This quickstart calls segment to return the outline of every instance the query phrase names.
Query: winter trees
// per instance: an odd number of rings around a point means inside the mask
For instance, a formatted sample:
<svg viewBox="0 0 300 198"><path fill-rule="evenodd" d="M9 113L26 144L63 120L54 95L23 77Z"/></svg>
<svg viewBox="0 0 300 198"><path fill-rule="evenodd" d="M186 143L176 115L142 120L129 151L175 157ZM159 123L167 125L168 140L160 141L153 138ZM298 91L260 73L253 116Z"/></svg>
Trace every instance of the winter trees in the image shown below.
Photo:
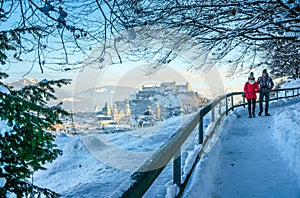
<svg viewBox="0 0 300 198"><path fill-rule="evenodd" d="M97 44L101 46L96 59L89 62L90 63L94 61L102 62L104 56L107 50L105 46L107 46L106 41L110 33L117 30L113 24L113 17L104 5L103 1L93 0L80 0L76 1L68 0L26 0L18 1L4 0L0 2L0 19L1 23L0 32L0 59L2 64L22 61L33 66L39 66L42 73L44 67L48 67L52 69L60 71L70 69L79 65L93 47Z"/></svg>
<svg viewBox="0 0 300 198"><path fill-rule="evenodd" d="M58 195L50 190L38 187L30 179L34 171L44 169L43 165L48 162L52 161L61 154L60 150L55 147L53 134L47 132L53 124L60 123L60 116L68 114L62 109L60 104L50 107L46 105L48 101L57 98L53 95L54 91L53 86L61 86L69 83L69 80L50 81L44 80L37 84L26 86L20 90L16 90L8 86L0 81L0 141L1 149L0 154L1 158L0 163L0 174L1 184L0 196L3 197L13 194L19 197L31 197L37 195L44 195L47 197L54 197ZM8 75L1 72L0 79L6 78Z"/></svg>
<svg viewBox="0 0 300 198"><path fill-rule="evenodd" d="M109 62L120 62L124 59L132 59L134 54L136 60L145 59L155 63L164 64L174 60L177 56L192 48L198 50L200 54L206 53L203 59L208 59L232 65L232 71L237 71L247 64L250 68L261 63L261 57L266 57L264 52L272 50L275 46L267 45L271 40L274 45L278 41L287 41L294 44L298 50L300 31L299 23L300 3L296 0L253 0L231 1L224 0L204 1L188 1L170 0L166 1L150 0L89 0L85 1L81 0L75 2L70 0L43 0L7 1L1 1L0 19L5 26L0 33L2 51L1 56L2 63L7 56L7 61L28 59L32 63L38 64L41 68L48 67L59 70L66 70L81 67L87 64L96 63L100 65ZM90 55L90 49L95 49L94 54ZM31 53L30 58L24 54ZM84 59L89 60L81 64ZM293 52L300 54L297 50ZM10 49L12 53L7 53Z"/></svg>
<svg viewBox="0 0 300 198"><path fill-rule="evenodd" d="M272 66L272 71L270 72L274 75L278 77L283 76L289 76L291 77L294 73L295 77L300 75L299 74L300 64L299 47L299 43L285 40L277 40L273 41L269 41L265 43L268 46L273 46L273 48L271 49L266 49L264 54L266 62L265 63Z"/></svg>
<svg viewBox="0 0 300 198"><path fill-rule="evenodd" d="M154 0L129 1L125 0L118 4L127 9L120 10L120 15L127 19L128 22L127 27L134 27L137 31L141 28L150 27L177 30L168 36L173 37L180 33L195 41L199 46L207 51L212 59L225 61L231 63L234 71L247 64L251 67L256 65L263 61L258 57L263 57L266 51L272 51L275 47L277 42L293 43L296 48L292 53L299 54L300 29L300 21L299 17L300 11L300 2L291 0L287 1L281 0L271 0L259 1L255 0L235 1L218 0L212 1L184 1L172 0L163 2ZM165 54L168 56L180 48L177 43L173 46L168 46L169 52ZM273 45L267 45L271 41ZM274 57L269 56L270 60Z"/></svg>

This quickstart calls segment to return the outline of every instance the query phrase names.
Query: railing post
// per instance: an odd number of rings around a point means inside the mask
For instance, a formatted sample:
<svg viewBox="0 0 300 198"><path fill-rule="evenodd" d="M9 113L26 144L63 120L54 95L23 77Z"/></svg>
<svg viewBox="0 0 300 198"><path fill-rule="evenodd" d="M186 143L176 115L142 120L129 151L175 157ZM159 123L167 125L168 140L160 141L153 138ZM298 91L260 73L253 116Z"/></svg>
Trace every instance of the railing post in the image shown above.
<svg viewBox="0 0 300 198"><path fill-rule="evenodd" d="M294 90L293 88L292 92L293 90L293 97L295 97Z"/></svg>
<svg viewBox="0 0 300 198"><path fill-rule="evenodd" d="M221 107L222 109L222 104L220 100L219 105L219 115L221 115L222 111L222 110Z"/></svg>
<svg viewBox="0 0 300 198"><path fill-rule="evenodd" d="M246 106L246 102L245 104L246 100L245 102L245 97L243 97L243 106L245 109Z"/></svg>
<svg viewBox="0 0 300 198"><path fill-rule="evenodd" d="M276 95L277 101L279 99L278 96L278 91L276 91Z"/></svg>
<svg viewBox="0 0 300 198"><path fill-rule="evenodd" d="M179 148L179 149L175 155L173 161L174 159L173 164L173 184L176 184L180 190L181 186L181 148Z"/></svg>
<svg viewBox="0 0 300 198"><path fill-rule="evenodd" d="M231 103L232 111L234 111L233 105L234 107L234 103L233 94L231 97Z"/></svg>
<svg viewBox="0 0 300 198"><path fill-rule="evenodd" d="M285 98L287 98L287 90L285 90Z"/></svg>
<svg viewBox="0 0 300 198"><path fill-rule="evenodd" d="M198 133L199 137L199 144L202 144L203 142L203 118L201 114L200 113L199 127L199 135Z"/></svg>
<svg viewBox="0 0 300 198"><path fill-rule="evenodd" d="M215 118L214 111L214 106L211 110L211 117L210 121L213 122L214 122Z"/></svg>
<svg viewBox="0 0 300 198"><path fill-rule="evenodd" d="M225 100L226 105L226 117L228 114L228 102L227 95L225 99L226 101Z"/></svg>

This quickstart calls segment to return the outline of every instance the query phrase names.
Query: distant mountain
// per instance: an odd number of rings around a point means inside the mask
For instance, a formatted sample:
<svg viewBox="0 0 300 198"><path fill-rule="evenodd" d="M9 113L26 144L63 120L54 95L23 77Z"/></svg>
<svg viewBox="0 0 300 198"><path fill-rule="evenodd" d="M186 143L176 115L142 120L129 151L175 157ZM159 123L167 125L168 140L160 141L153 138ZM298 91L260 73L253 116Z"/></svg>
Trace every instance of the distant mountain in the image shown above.
<svg viewBox="0 0 300 198"><path fill-rule="evenodd" d="M82 91L77 94L73 96L74 101L72 102L74 111L90 111L95 109L95 106L103 107L106 101L110 106L113 102L118 101L120 101L125 100L129 98L131 93L135 90L131 87L108 86L104 86L102 87L98 87L90 88L86 90Z"/></svg>
<svg viewBox="0 0 300 198"><path fill-rule="evenodd" d="M129 98L131 93L134 91L134 88L128 87L107 86L90 88L75 94L72 89L72 86L64 86L61 88L57 88L55 94L58 99L58 102L62 101L65 109L69 111L79 112L80 111L94 111L96 106L100 106L100 107L104 106L105 102L111 103L117 100L124 100ZM19 89L24 86L29 85L35 84L39 82L37 79L31 78L25 78L23 79L17 80L10 83L14 88ZM57 103L57 101L54 102Z"/></svg>
<svg viewBox="0 0 300 198"><path fill-rule="evenodd" d="M63 106L67 111L78 112L87 112L94 111L96 106L102 108L106 102L111 106L115 101L124 102L123 107L128 102L124 101L131 98L129 97L134 95L135 89L131 87L113 86L93 87L77 93L73 90L72 85L70 86L65 86L56 89L55 96L59 99L56 101L52 101L49 105L57 104L59 102L63 102ZM162 94L157 93L150 97L145 100L138 101L140 100L130 102L133 114L140 114L149 108L147 106L151 106L152 110L156 108L157 103L161 104L162 111L162 115L164 110L165 109L173 109L180 108L181 105L186 112L194 111L195 107L197 109L202 103L206 103L208 101L200 101L201 99L196 96L182 94L176 95L172 94L168 92L166 92ZM9 83L18 89L27 85L34 84L38 83L39 81L33 78L22 79Z"/></svg>
<svg viewBox="0 0 300 198"><path fill-rule="evenodd" d="M134 88L130 87L111 86L105 86L101 87L98 87L90 88L81 92L78 93L78 96L85 97L87 96L92 97L101 97L106 98L110 100L111 98L114 100L118 100L122 99L129 98L130 94L133 92Z"/></svg>
<svg viewBox="0 0 300 198"><path fill-rule="evenodd" d="M10 83L13 87L14 85L14 88L18 89L25 86L30 85L31 85L35 84L39 82L37 79L31 78L23 78L25 79L16 80Z"/></svg>
<svg viewBox="0 0 300 198"><path fill-rule="evenodd" d="M29 85L33 85L39 83L40 81L36 79L32 78L26 78L22 79L16 80L10 83L15 89L19 89L25 86ZM72 92L63 86L62 88L56 88L55 91L55 95L59 100L63 100L65 98L70 98L72 96Z"/></svg>

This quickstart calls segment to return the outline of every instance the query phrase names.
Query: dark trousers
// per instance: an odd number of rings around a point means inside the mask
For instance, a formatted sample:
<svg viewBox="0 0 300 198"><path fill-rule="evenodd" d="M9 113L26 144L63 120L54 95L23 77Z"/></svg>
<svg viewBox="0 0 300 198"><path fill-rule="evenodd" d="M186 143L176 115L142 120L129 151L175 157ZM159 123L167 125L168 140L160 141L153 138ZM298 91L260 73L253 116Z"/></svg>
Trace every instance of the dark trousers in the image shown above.
<svg viewBox="0 0 300 198"><path fill-rule="evenodd" d="M252 99L247 99L248 103L248 108L249 116L253 115L255 113L256 99L256 98ZM251 112L252 109L252 114Z"/></svg>
<svg viewBox="0 0 300 198"><path fill-rule="evenodd" d="M260 92L259 98L259 102L260 112L263 112L263 100L265 97L265 113L268 113L269 103L270 93L268 92Z"/></svg>

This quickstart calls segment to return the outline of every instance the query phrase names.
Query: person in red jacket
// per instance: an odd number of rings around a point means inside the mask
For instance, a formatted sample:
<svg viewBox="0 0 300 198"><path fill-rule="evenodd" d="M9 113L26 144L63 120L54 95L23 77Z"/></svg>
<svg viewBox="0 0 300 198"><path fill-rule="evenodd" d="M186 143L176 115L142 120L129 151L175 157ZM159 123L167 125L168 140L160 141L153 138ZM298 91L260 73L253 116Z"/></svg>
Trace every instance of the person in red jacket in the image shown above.
<svg viewBox="0 0 300 198"><path fill-rule="evenodd" d="M259 93L259 88L258 84L255 80L253 72L251 72L248 78L248 81L245 83L244 88L244 93L245 93L248 104L249 119L250 118L255 117L255 113L256 99L257 98L256 93ZM252 105L252 108L251 107ZM251 111L252 110L252 113Z"/></svg>

